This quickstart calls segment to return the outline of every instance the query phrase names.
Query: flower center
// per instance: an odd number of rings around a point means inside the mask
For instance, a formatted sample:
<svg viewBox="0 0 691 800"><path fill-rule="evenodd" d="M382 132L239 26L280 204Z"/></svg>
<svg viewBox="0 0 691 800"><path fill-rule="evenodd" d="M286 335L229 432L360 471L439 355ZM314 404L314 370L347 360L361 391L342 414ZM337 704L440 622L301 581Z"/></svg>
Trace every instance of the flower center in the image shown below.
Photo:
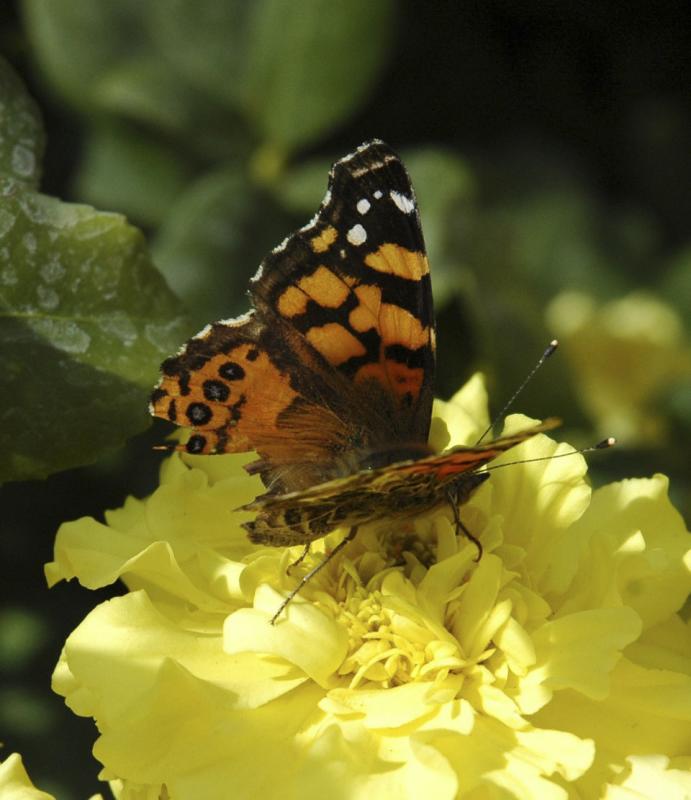
<svg viewBox="0 0 691 800"><path fill-rule="evenodd" d="M385 579L382 590L369 591L361 587L351 591L343 604L339 621L347 627L349 634L348 653L338 672L342 677L351 676L350 689L365 683L375 683L386 688L417 681L443 681L452 672L462 670L467 663L462 657L458 646L450 637L445 640L438 637L423 624L405 613L406 609L396 609L400 604L399 599L387 593L389 580ZM402 579L399 573L390 573L390 577Z"/></svg>
<svg viewBox="0 0 691 800"><path fill-rule="evenodd" d="M462 671L469 663L463 656L458 641L440 624L433 624L417 602L416 585L435 561L434 547L429 540L409 531L400 531L379 536L366 535L367 541L352 544L355 553L347 552L332 574L337 581L329 593L335 602L332 608L349 635L348 652L339 669L340 676L350 677L350 687L354 688L365 683L387 688L415 681L442 682L451 673Z"/></svg>

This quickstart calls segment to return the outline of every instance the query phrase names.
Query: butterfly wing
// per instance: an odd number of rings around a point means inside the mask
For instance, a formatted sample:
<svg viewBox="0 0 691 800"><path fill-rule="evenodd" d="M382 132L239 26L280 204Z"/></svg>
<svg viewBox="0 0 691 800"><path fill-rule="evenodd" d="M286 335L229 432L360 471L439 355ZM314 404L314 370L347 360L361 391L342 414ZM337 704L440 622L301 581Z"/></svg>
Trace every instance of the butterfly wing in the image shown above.
<svg viewBox="0 0 691 800"><path fill-rule="evenodd" d="M301 492L278 495L267 494L258 497L242 509L258 512L255 520L243 524L252 541L277 546L307 543L339 527L348 527L389 517L421 512L445 502L447 489L456 487L459 504L465 502L476 488L488 477L488 472L478 470L497 456L537 434L557 427L561 421L551 418L526 430L474 447L455 447L441 454L412 461L405 461L375 470L364 470Z"/></svg>
<svg viewBox="0 0 691 800"><path fill-rule="evenodd" d="M333 391L333 379L328 387L321 358L308 347L304 352L277 345L280 332L266 324L255 311L242 318L210 325L188 342L181 352L162 364L162 377L151 398L151 413L195 430L184 447L189 453L206 454L256 450L279 465L298 463L312 464L316 470L328 447L345 447L348 435L347 427L334 408L318 401L320 397Z"/></svg>
<svg viewBox="0 0 691 800"><path fill-rule="evenodd" d="M270 254L250 286L255 305L266 316L273 312L289 322L328 362L353 385L353 390L379 408L380 442L387 444L403 441L427 441L433 395L435 337L430 276L416 201L410 179L401 161L385 143L374 140L332 166L326 197L314 219Z"/></svg>
<svg viewBox="0 0 691 800"><path fill-rule="evenodd" d="M274 489L300 489L343 471L338 458L351 450L426 439L430 422L434 365L434 327L429 272L411 181L397 156L382 142L370 142L333 166L325 199L314 219L267 255L250 286L254 309L242 318L210 324L161 366L163 375L151 398L151 413L196 430L185 447L196 454L257 450L263 459L256 468Z"/></svg>

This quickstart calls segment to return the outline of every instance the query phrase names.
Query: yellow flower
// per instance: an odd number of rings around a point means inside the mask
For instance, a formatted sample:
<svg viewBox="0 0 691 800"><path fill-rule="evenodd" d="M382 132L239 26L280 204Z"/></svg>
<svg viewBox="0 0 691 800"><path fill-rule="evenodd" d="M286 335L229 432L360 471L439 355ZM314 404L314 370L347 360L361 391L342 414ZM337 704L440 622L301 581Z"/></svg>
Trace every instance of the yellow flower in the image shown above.
<svg viewBox="0 0 691 800"><path fill-rule="evenodd" d="M0 797L4 800L54 800L54 796L35 788L25 769L21 756L14 752L0 763ZM102 796L98 794L92 796L91 800L102 800Z"/></svg>
<svg viewBox="0 0 691 800"><path fill-rule="evenodd" d="M575 384L584 407L591 415L602 436L613 435L630 444L658 443L666 434L665 420L656 411L660 396L678 381L691 379L691 350L685 341L683 325L676 311L651 294L636 292L598 307L590 295L570 290L557 296L547 309L548 327L559 337L562 349L576 377Z"/></svg>
<svg viewBox="0 0 691 800"><path fill-rule="evenodd" d="M13 753L0 763L0 796L6 800L53 800L52 796L34 787L27 773L19 754Z"/></svg>
<svg viewBox="0 0 691 800"><path fill-rule="evenodd" d="M100 734L93 752L103 765L102 779L119 781L119 797L224 798L436 798L655 799L691 796L691 637L679 613L691 586L689 534L668 500L665 477L625 481L591 493L581 455L498 468L461 511L464 524L483 541L484 554L478 563L474 544L456 535L448 509L368 528L305 587L274 627L268 621L298 576L285 573L299 551L252 546L239 525L248 515L231 511L261 491L257 480L244 475L238 456L173 457L164 462L160 487L145 501L129 499L123 508L106 514L106 525L86 518L61 526L53 562L46 567L50 583L75 577L91 588L123 579L130 592L95 608L68 639L54 676L54 688L77 714L94 717ZM448 403L437 403L432 438L439 446L473 441L487 423L485 387L476 377ZM570 448L541 434L502 456L493 465L568 452ZM300 567L308 570L340 537L332 533ZM527 426L529 421L517 416L506 421L509 431Z"/></svg>

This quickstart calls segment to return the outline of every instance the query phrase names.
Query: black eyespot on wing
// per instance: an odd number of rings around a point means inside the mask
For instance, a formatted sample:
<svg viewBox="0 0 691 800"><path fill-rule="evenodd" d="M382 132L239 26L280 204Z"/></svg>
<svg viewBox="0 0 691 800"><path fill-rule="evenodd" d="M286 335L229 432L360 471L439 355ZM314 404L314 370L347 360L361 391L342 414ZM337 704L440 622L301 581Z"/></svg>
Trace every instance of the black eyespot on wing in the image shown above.
<svg viewBox="0 0 691 800"><path fill-rule="evenodd" d="M212 411L207 404L198 402L194 402L189 404L186 410L186 414L191 424L198 426L208 423L212 417Z"/></svg>
<svg viewBox="0 0 691 800"><path fill-rule="evenodd" d="M239 380L243 379L245 376L245 371L241 365L232 361L228 361L221 365L218 370L218 374L223 378L230 381Z"/></svg>
<svg viewBox="0 0 691 800"><path fill-rule="evenodd" d="M186 445L186 449L188 453L193 454L197 454L203 452L206 444L206 439L203 435L196 434L191 436Z"/></svg>
<svg viewBox="0 0 691 800"><path fill-rule="evenodd" d="M217 402L224 403L228 398L230 394L230 389L225 383L215 380L206 380L203 384L203 390L205 398L211 402Z"/></svg>

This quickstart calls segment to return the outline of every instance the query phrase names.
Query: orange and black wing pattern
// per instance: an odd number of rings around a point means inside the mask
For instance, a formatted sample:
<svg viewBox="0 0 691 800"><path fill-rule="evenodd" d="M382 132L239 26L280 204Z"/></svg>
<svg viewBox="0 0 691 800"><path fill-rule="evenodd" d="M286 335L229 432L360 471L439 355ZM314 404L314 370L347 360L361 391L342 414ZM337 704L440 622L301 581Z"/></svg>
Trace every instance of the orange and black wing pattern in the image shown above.
<svg viewBox="0 0 691 800"><path fill-rule="evenodd" d="M265 318L275 315L299 331L315 350L354 386L352 390L379 406L381 418L377 421L387 444L403 441L427 441L433 394L435 335L430 275L416 201L410 179L400 159L382 142L374 140L332 166L326 198L312 221L269 254L250 286L254 304Z"/></svg>
<svg viewBox="0 0 691 800"><path fill-rule="evenodd" d="M262 458L261 475L282 490L299 489L332 476L339 468L339 459L350 450L387 446L397 442L426 441L430 422L434 365L434 324L429 271L417 208L410 180L399 158L384 144L375 140L333 165L326 196L314 219L275 248L262 263L249 288L254 308L242 317L209 325L162 365L162 377L151 398L151 413L194 430L185 447L191 453L217 453L256 450Z"/></svg>

